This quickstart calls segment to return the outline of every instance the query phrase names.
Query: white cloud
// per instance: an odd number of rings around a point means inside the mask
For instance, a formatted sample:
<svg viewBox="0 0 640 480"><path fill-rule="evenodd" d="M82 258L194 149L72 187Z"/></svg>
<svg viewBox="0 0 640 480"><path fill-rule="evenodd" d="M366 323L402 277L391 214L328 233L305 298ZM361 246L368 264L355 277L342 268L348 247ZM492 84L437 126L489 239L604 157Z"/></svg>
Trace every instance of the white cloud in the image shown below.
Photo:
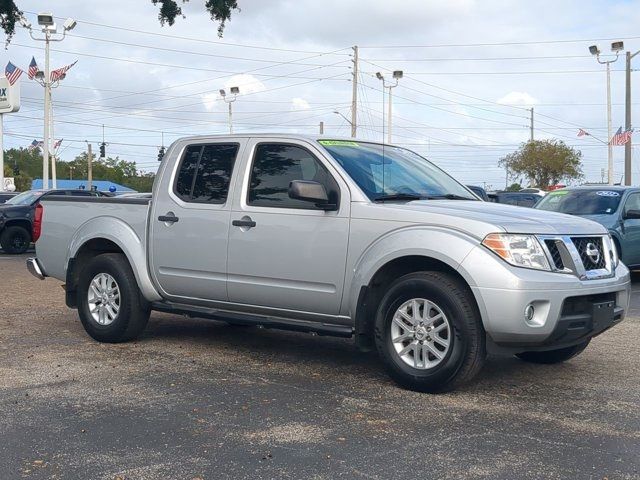
<svg viewBox="0 0 640 480"><path fill-rule="evenodd" d="M538 103L538 100L526 92L513 91L498 100L498 103L506 104L511 105L534 105Z"/></svg>
<svg viewBox="0 0 640 480"><path fill-rule="evenodd" d="M292 99L292 110L306 110L310 109L310 105L309 104L306 100L302 98L297 97Z"/></svg>

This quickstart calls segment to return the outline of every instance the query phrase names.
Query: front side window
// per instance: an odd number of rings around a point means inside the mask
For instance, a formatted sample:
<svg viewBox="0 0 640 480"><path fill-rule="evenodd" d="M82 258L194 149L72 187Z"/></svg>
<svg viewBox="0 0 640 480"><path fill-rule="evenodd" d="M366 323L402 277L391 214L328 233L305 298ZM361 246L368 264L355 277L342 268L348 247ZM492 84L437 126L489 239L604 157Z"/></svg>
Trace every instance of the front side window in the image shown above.
<svg viewBox="0 0 640 480"><path fill-rule="evenodd" d="M626 214L628 211L633 210L640 210L640 193L633 193L631 194L630 194L625 204L624 213Z"/></svg>
<svg viewBox="0 0 640 480"><path fill-rule="evenodd" d="M191 145L187 147L179 168L174 188L175 194L185 202L221 204L226 203L233 167L239 148L239 144L209 144L207 145Z"/></svg>
<svg viewBox="0 0 640 480"><path fill-rule="evenodd" d="M338 187L335 181L317 158L306 149L297 145L269 143L263 143L256 147L251 173L248 198L248 205L284 208L317 209L313 204L297 199L291 199L288 194L290 182L296 180L314 181L323 184L329 197L329 203L337 203Z"/></svg>
<svg viewBox="0 0 640 480"><path fill-rule="evenodd" d="M419 155L407 149L372 143L334 140L320 140L319 142L334 158L372 201L381 201L387 199L431 199L448 198L470 200L478 200L466 188L440 169Z"/></svg>

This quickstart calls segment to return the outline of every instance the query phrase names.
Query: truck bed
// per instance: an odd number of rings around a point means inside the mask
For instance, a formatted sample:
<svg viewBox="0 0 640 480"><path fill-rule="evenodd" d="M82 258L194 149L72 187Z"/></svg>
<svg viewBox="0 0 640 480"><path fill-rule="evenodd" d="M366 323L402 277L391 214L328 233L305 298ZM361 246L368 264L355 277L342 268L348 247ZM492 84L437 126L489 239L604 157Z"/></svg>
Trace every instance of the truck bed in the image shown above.
<svg viewBox="0 0 640 480"><path fill-rule="evenodd" d="M126 234L135 236L142 250L146 253L146 231L147 213L151 199L103 197L61 197L53 196L42 200L43 212L43 227L41 236L36 245L37 256L46 274L61 279L66 277L66 267L70 254L78 244L84 243L83 236L95 233L94 226L101 225L110 229L106 233L115 237Z"/></svg>

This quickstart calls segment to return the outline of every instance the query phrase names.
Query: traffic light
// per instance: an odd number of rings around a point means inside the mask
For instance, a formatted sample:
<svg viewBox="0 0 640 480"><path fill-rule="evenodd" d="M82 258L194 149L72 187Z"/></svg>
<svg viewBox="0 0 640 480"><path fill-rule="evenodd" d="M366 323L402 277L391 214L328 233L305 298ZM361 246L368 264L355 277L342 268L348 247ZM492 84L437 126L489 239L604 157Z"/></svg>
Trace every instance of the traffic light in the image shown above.
<svg viewBox="0 0 640 480"><path fill-rule="evenodd" d="M106 156L106 143L104 142L103 141L100 145L100 158L105 158Z"/></svg>
<svg viewBox="0 0 640 480"><path fill-rule="evenodd" d="M162 161L163 158L165 154L165 147L163 146L159 148L158 159L159 162Z"/></svg>

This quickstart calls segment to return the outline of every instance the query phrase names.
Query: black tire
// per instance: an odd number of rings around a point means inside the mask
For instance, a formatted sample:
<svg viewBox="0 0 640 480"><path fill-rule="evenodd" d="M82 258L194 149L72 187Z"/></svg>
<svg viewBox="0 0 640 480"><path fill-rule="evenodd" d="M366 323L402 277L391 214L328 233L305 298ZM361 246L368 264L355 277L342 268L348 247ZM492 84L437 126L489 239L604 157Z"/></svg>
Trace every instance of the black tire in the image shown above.
<svg viewBox="0 0 640 480"><path fill-rule="evenodd" d="M113 343L125 342L138 337L144 330L148 321L150 313L149 305L143 298L140 292L133 272L126 257L122 254L107 253L99 255L91 259L81 271L77 289L77 301L79 317L87 333L94 339L100 342ZM101 273L105 273L111 276L116 282L120 292L119 309L112 323L105 325L99 324L92 316L89 305L88 294L92 280Z"/></svg>
<svg viewBox="0 0 640 480"><path fill-rule="evenodd" d="M440 272L416 272L404 276L398 279L391 285L379 304L375 324L375 340L378 351L390 375L397 383L406 388L417 391L435 393L452 390L469 381L482 369L486 355L485 334L475 300L468 288L452 275ZM391 337L391 324L396 310L404 303L413 298L421 298L434 302L444 313L453 331L450 338L450 346L440 363L428 369L414 368L403 361L395 350Z"/></svg>
<svg viewBox="0 0 640 480"><path fill-rule="evenodd" d="M4 252L11 254L21 254L27 251L31 243L31 235L26 228L19 226L10 226L5 228L0 236L0 244Z"/></svg>
<svg viewBox="0 0 640 480"><path fill-rule="evenodd" d="M523 352L515 355L520 359L527 362L541 364L554 364L566 361L578 355L584 351L590 343L590 339L582 343L573 346L555 350L543 351L536 351Z"/></svg>

